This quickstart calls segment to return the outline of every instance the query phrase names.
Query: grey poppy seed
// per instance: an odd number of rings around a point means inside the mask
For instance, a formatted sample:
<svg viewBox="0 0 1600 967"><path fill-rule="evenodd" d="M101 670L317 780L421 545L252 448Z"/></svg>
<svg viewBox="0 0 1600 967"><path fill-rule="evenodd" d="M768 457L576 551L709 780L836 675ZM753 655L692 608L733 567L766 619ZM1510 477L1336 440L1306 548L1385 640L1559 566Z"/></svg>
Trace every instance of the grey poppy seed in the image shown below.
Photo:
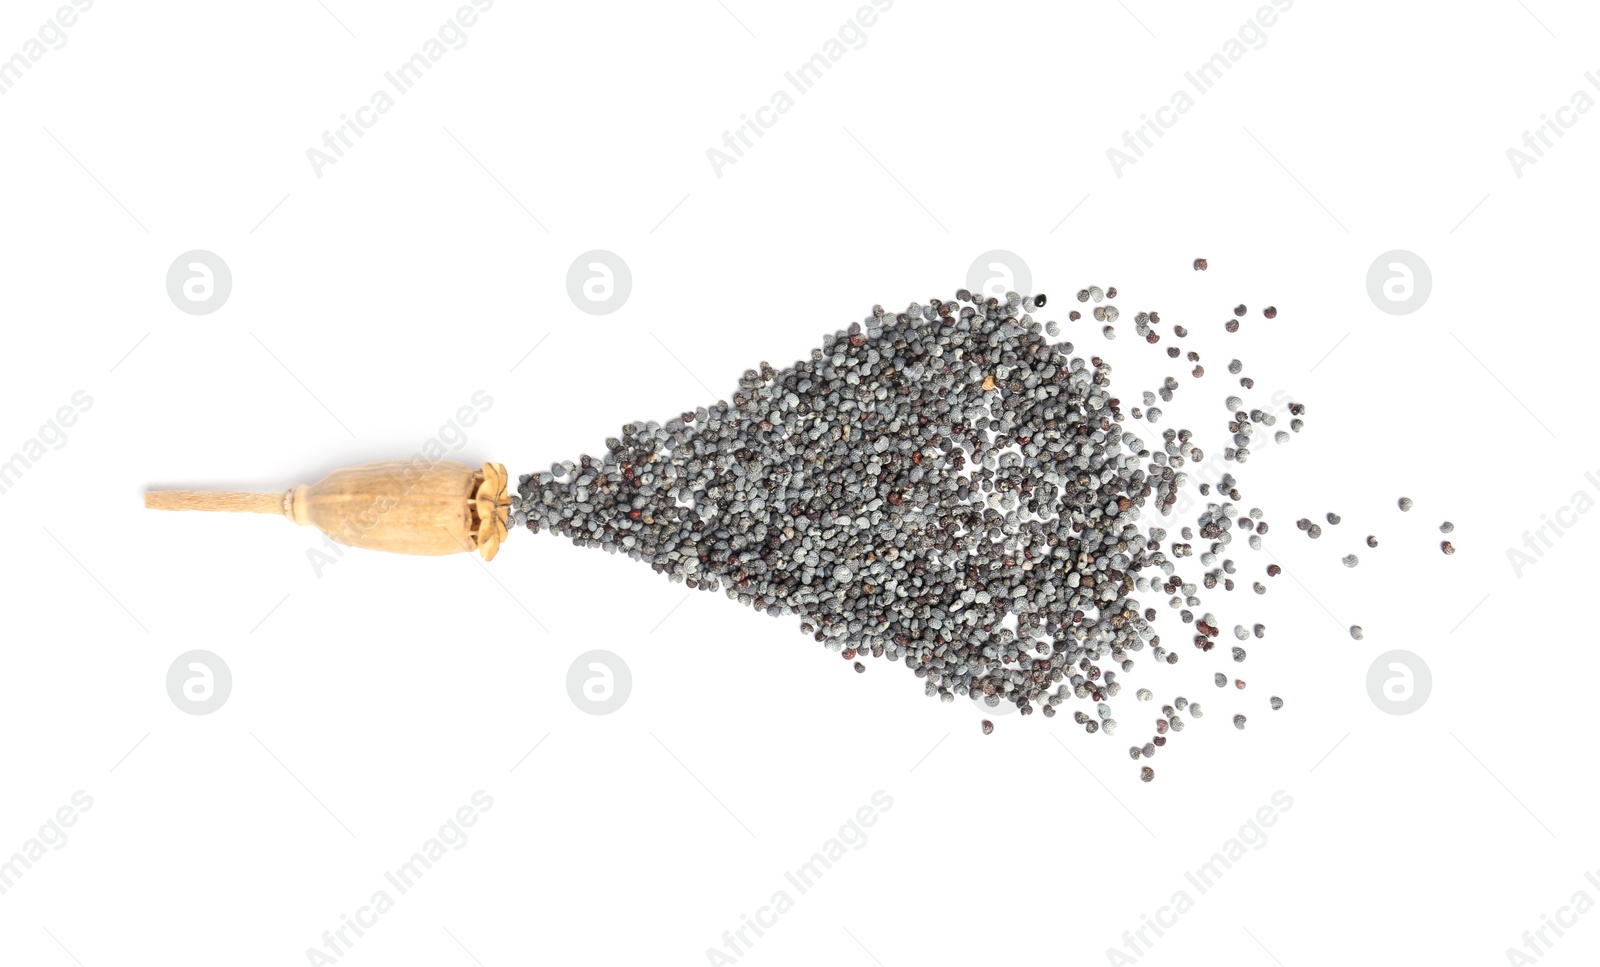
<svg viewBox="0 0 1600 967"><path fill-rule="evenodd" d="M1268 528L1258 507L1247 513L1232 473L1211 481L1204 451L1226 445L1165 423L1157 402L1172 402L1180 380L1169 376L1147 392L1115 382L1111 362L1053 342L1062 326L1030 317L1046 300L1009 292L1001 299L961 292L955 303L932 299L844 324L791 366L748 369L722 400L654 422L632 421L606 440L604 457L554 463L549 472L521 477L511 513L514 523L646 563L675 583L725 596L769 615L794 615L803 633L863 674L869 657L906 665L929 697L1052 717L1078 699L1094 704L1094 714L1074 716L1086 732L1114 733L1121 685L1152 663L1177 666L1191 638L1202 652L1213 650L1221 631L1199 597L1219 584L1233 590L1236 564L1225 557L1238 529L1257 550ZM1226 457L1242 463L1271 419L1232 395L1226 399L1238 438ZM1078 293L1112 340L1119 314L1112 291L1089 287ZM1183 729L1179 709L1199 719L1200 707L1180 698L1164 709L1162 732ZM1136 312L1141 340L1155 342L1158 313ZM1141 421L1163 426L1163 438L1148 447L1133 430ZM1204 498L1239 502L1183 510L1195 484ZM1187 525L1153 526L1178 512L1199 515ZM1144 596L1170 598L1171 609L1147 608ZM1153 701L1152 691L1129 686L1137 701ZM1250 637L1248 620L1234 626L1239 641ZM1179 573L1198 556L1204 573ZM1159 734L1138 756L1166 744Z"/></svg>

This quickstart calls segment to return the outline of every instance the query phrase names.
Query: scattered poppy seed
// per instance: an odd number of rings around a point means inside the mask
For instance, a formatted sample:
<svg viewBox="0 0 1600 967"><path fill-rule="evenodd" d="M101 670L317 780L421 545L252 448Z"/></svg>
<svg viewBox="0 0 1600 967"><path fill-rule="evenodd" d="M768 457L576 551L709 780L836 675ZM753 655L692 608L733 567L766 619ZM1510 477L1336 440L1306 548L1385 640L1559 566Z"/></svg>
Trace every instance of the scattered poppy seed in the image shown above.
<svg viewBox="0 0 1600 967"><path fill-rule="evenodd" d="M803 632L863 674L868 656L908 666L928 697L972 699L987 708L1073 719L1089 734L1116 732L1115 704L1124 679L1152 663L1189 668L1194 661L1245 660L1243 647L1220 649L1225 619L1204 610L1201 595L1248 582L1245 547L1260 550L1269 525L1231 472L1211 480L1205 454L1243 464L1277 418L1237 396L1224 397L1230 420L1222 440L1164 422L1160 407L1181 391L1172 375L1146 390L1116 384L1111 362L1056 341L1062 326L1025 315L1046 305L1043 294L993 297L961 291L953 303L931 298L896 313L874 306L869 317L829 333L793 366L747 369L728 397L659 422L635 421L605 441L605 451L522 478L512 511L515 523L648 564L673 582L726 596L774 617L794 615ZM1130 758L1150 757L1202 709L1179 698L1164 708L1152 743L1130 747ZM1113 339L1117 291L1090 286L1076 292ZM1191 481L1207 499L1166 531ZM1136 312L1137 339L1153 344L1159 313ZM1239 613L1236 639L1263 638L1266 627ZM1201 378L1200 354L1167 342L1165 359L1187 357ZM1150 688L1129 688L1130 697L1153 702ZM1316 538L1321 528L1305 519L1300 528Z"/></svg>
<svg viewBox="0 0 1600 967"><path fill-rule="evenodd" d="M1277 311L1275 306L1267 306L1262 312L1263 316L1268 319L1272 319L1276 317Z"/></svg>

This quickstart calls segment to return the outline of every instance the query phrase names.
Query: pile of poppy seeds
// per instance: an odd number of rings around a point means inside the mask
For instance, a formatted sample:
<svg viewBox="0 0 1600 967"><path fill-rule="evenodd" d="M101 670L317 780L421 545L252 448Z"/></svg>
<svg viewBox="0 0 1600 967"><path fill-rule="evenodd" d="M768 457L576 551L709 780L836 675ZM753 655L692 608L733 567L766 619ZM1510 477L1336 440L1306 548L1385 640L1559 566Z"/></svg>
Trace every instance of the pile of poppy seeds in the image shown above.
<svg viewBox="0 0 1600 967"><path fill-rule="evenodd" d="M1119 731L1110 704L1139 660L1175 664L1190 649L1209 654L1226 634L1201 603L1201 590L1233 590L1241 567L1228 555L1235 542L1259 549L1268 526L1260 509L1245 509L1233 474L1197 487L1210 501L1177 535L1141 522L1142 511L1170 513L1190 479L1184 468L1205 458L1189 429L1160 428L1161 410L1181 385L1173 376L1134 402L1116 393L1108 360L1076 355L1072 342L1051 343L1061 327L1032 318L1047 302L1045 295L981 298L964 291L892 314L877 306L865 320L828 335L809 357L779 370L766 363L745 372L732 397L664 421L627 423L601 457L583 456L522 477L512 509L515 524L637 559L690 588L718 592L773 616L797 615L802 631L864 672L867 657L903 663L940 700L970 699L1052 717L1066 711L1088 733ZM1226 461L1244 464L1258 435L1271 434L1277 418L1230 394ZM1149 759L1203 709L1180 695L1161 707L1152 733L1128 748L1131 759ZM1116 337L1116 290L1092 287L1077 292L1108 340ZM1153 598L1190 626L1180 641L1162 643ZM1162 342L1159 312L1134 314L1134 333L1150 345ZM1265 626L1231 628L1238 643L1265 637ZM1245 681L1216 671L1213 684L1242 691ZM1291 402L1291 430L1300 432L1305 406ZM1247 649L1232 643L1221 654L1243 663ZM1191 378L1204 376L1197 353L1190 352ZM1201 573L1194 579L1179 573L1197 557ZM1282 570L1273 563L1254 571L1269 580ZM1239 576L1258 595L1266 584ZM1272 695L1261 707L1277 710L1283 701Z"/></svg>

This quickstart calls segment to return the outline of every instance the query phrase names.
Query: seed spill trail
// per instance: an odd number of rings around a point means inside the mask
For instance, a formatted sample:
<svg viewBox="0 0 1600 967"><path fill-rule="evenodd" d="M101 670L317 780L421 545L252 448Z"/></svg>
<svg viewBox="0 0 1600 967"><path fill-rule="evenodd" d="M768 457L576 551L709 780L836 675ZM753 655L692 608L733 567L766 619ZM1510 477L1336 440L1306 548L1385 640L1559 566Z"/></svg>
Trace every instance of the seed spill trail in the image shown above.
<svg viewBox="0 0 1600 967"><path fill-rule="evenodd" d="M1129 406L1112 388L1112 365L1099 356L1077 356L1071 343L1051 344L1059 324L1033 320L1046 296L976 299L963 289L954 301L933 300L893 315L876 306L869 318L825 337L809 358L779 370L766 363L745 372L733 397L665 420L625 424L601 457L584 456L523 477L512 508L515 523L638 560L692 589L716 591L773 616L797 615L801 630L864 672L866 656L904 663L943 703L966 697L1054 717L1065 703L1080 702L1072 717L1087 733L1118 731L1110 704L1137 660L1177 665L1181 644L1164 645L1154 626L1159 612L1141 599L1160 598L1191 628L1184 643L1206 656L1222 633L1215 615L1201 608L1200 590L1233 590L1240 565L1227 555L1238 531L1258 550L1269 527L1260 508L1244 509L1234 475L1224 474L1193 524L1173 534L1140 518L1144 510L1169 514L1190 480L1183 468L1205 458L1189 429L1155 429L1181 383L1173 376ZM1226 460L1242 464L1276 418L1230 395ZM1132 759L1149 759L1202 708L1178 696L1154 718L1154 734L1128 748ZM1107 340L1116 338L1116 288L1077 291ZM1150 346L1162 342L1159 312L1133 315L1137 335ZM1240 641L1264 638L1264 624L1232 629ZM1195 556L1200 541L1198 580L1178 574ZM1305 406L1292 402L1292 431L1301 431ZM1197 352L1187 353L1194 380L1205 376ZM1226 325L1231 332L1249 311L1241 304ZM1302 518L1300 528L1316 538L1321 528ZM1231 659L1244 663L1246 649L1233 645Z"/></svg>

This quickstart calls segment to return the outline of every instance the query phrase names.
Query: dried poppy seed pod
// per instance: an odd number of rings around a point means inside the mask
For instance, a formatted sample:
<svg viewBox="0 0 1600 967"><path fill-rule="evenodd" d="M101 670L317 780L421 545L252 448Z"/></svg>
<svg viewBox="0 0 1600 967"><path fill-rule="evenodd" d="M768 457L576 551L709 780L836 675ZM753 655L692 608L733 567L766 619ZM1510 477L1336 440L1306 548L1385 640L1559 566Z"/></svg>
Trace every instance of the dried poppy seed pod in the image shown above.
<svg viewBox="0 0 1600 967"><path fill-rule="evenodd" d="M449 461L401 460L335 470L319 482L274 494L189 491L148 491L145 496L145 507L160 510L193 510L281 514L298 524L315 526L334 541L350 546L396 553L436 556L475 550L491 561L506 536L510 509L506 471L501 464L485 463L480 470Z"/></svg>

